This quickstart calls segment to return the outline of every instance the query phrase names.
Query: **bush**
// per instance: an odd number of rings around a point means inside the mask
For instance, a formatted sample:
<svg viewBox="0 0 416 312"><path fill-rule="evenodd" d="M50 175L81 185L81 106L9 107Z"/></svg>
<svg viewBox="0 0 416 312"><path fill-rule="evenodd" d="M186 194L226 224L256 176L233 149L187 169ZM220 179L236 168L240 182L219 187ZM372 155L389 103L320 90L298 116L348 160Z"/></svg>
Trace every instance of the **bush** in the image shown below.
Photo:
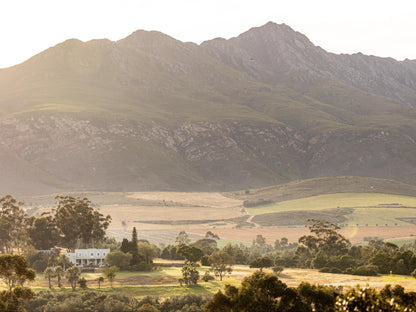
<svg viewBox="0 0 416 312"><path fill-rule="evenodd" d="M320 269L319 272L325 273L342 274L343 272L343 271L337 268L331 267L324 267Z"/></svg>
<svg viewBox="0 0 416 312"><path fill-rule="evenodd" d="M215 278L211 275L210 274L209 270L208 272L207 270L201 279L205 282L208 282L214 280Z"/></svg>
<svg viewBox="0 0 416 312"><path fill-rule="evenodd" d="M109 266L117 266L122 270L126 270L129 268L132 257L133 257L131 253L125 253L119 250L114 250L116 251L112 251L106 256L105 260Z"/></svg>
<svg viewBox="0 0 416 312"><path fill-rule="evenodd" d="M130 267L130 271L152 271L153 267L153 264L144 262L140 262L139 264L134 265Z"/></svg>
<svg viewBox="0 0 416 312"><path fill-rule="evenodd" d="M366 265L368 266L361 266L355 269L352 274L354 275L371 276L376 276L378 275L378 271L376 266L370 265Z"/></svg>
<svg viewBox="0 0 416 312"><path fill-rule="evenodd" d="M87 280L83 277L79 279L78 282L79 286L84 289L88 288L87 287Z"/></svg>
<svg viewBox="0 0 416 312"><path fill-rule="evenodd" d="M249 207L255 207L270 204L274 203L273 202L272 200L258 199L254 199L256 200L246 200L243 202L243 206L248 208Z"/></svg>

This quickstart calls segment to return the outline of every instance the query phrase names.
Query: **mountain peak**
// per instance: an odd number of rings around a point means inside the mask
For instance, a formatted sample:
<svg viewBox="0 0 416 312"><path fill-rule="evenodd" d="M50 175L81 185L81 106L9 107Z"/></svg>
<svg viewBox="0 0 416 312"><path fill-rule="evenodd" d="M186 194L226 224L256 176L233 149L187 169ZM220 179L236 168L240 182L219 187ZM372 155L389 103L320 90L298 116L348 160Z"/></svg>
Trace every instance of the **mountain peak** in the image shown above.
<svg viewBox="0 0 416 312"><path fill-rule="evenodd" d="M125 38L117 42L120 43L125 44L129 46L133 46L142 48L160 46L170 46L181 42L161 32L155 31L137 30L130 35Z"/></svg>

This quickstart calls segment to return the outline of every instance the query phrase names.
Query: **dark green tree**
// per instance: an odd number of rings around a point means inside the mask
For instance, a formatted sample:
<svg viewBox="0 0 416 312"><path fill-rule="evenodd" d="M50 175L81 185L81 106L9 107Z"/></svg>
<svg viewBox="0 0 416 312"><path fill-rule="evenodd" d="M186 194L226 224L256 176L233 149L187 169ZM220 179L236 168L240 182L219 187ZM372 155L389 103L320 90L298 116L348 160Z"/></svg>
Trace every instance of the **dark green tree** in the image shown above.
<svg viewBox="0 0 416 312"><path fill-rule="evenodd" d="M104 278L101 276L97 278L98 286L99 290L100 289L101 283L104 282Z"/></svg>
<svg viewBox="0 0 416 312"><path fill-rule="evenodd" d="M140 263L141 261L138 248L138 239L137 232L135 227L133 227L132 234L132 238L130 242L129 243L130 246L129 251L132 254L131 265L136 265Z"/></svg>
<svg viewBox="0 0 416 312"><path fill-rule="evenodd" d="M263 268L268 268L273 266L274 265L273 260L268 257L259 257L261 258L257 258L250 263L250 268L259 268L261 272Z"/></svg>
<svg viewBox="0 0 416 312"><path fill-rule="evenodd" d="M201 249L191 246L193 247L183 244L181 245L179 245L177 249L177 253L183 257L187 260L194 262L200 261L202 257L204 254Z"/></svg>
<svg viewBox="0 0 416 312"><path fill-rule="evenodd" d="M33 245L36 249L41 250L48 250L58 244L60 238L58 229L54 220L51 216L41 216L43 217L33 218L32 225L28 229L28 234Z"/></svg>
<svg viewBox="0 0 416 312"><path fill-rule="evenodd" d="M61 244L66 247L71 248L75 248L81 241L86 245L95 245L95 243L103 240L105 236L105 231L108 227L111 221L110 215L104 216L92 207L90 201L86 198L75 198L71 196L57 196L58 202L57 208L54 211L54 219L62 237Z"/></svg>

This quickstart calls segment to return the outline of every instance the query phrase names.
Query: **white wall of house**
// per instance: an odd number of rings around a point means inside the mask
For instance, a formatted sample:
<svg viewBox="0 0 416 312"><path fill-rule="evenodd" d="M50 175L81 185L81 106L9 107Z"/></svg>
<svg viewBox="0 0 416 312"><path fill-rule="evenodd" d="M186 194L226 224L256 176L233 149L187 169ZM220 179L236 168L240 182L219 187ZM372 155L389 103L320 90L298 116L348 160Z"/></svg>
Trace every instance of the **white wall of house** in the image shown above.
<svg viewBox="0 0 416 312"><path fill-rule="evenodd" d="M104 266L105 262L104 260L106 256L110 253L110 249L101 249L91 248L89 249L77 249L72 253L67 253L67 256L72 264L79 267L92 266Z"/></svg>

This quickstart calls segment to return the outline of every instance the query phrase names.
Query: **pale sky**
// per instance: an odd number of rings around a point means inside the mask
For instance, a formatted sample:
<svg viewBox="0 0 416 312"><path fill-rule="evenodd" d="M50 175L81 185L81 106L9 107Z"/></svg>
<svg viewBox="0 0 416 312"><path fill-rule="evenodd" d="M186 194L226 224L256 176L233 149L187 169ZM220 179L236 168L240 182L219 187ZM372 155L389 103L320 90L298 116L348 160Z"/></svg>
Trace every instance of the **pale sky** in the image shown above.
<svg viewBox="0 0 416 312"><path fill-rule="evenodd" d="M85 41L93 39L106 38L116 41L139 29L160 31L182 41L191 41L197 43L217 37L229 38L236 36L252 27L260 26L270 21L286 24L305 35L315 44L330 52L351 54L357 52L402 60L406 58L416 59L416 0L347 0L255 0L251 1L239 0L56 0L0 0L0 68L15 65L46 49L70 38L75 38Z"/></svg>

